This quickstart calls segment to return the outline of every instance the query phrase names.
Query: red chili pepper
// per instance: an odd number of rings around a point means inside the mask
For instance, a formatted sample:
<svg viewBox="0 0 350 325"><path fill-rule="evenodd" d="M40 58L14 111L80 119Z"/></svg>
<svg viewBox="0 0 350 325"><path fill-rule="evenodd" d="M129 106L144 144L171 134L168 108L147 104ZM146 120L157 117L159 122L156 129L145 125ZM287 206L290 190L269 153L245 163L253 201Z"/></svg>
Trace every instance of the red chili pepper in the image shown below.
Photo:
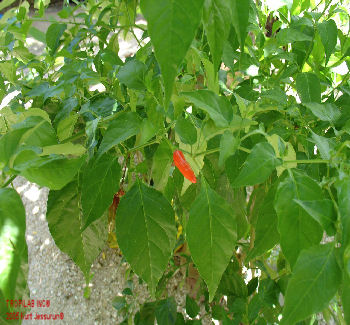
<svg viewBox="0 0 350 325"><path fill-rule="evenodd" d="M177 150L173 153L173 158L175 166L176 166L183 175L186 178L193 183L196 183L196 178L194 173L189 164L186 160L182 152L183 151Z"/></svg>
<svg viewBox="0 0 350 325"><path fill-rule="evenodd" d="M125 195L125 193L121 188L115 195L114 193L113 201L110 207L109 206L109 211L112 216L115 216L116 211L118 207L120 200L121 197Z"/></svg>

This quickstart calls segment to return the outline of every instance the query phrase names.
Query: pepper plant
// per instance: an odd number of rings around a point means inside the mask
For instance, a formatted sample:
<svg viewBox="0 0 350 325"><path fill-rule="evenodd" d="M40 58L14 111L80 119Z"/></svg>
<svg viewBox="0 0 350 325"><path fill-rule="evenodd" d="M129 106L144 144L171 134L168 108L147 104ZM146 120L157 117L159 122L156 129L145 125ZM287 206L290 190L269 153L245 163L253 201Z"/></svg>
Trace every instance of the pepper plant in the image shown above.
<svg viewBox="0 0 350 325"><path fill-rule="evenodd" d="M0 21L0 99L15 91L16 95L0 110L0 162L2 187L0 191L0 235L1 251L0 300L20 298L26 260L25 213L19 195L10 185L18 175L49 190L46 219L55 244L77 264L89 282L91 265L107 243L116 245L135 274L147 284L152 299L133 316L128 314L124 297L113 302L130 324L198 324L198 304L204 305L206 314L224 324L316 324L320 318L340 324L350 324L350 69L349 1L313 0L264 1L258 0L90 0L69 5L66 0L57 21L50 17L46 34L34 27L33 22L47 20L44 15L49 1L37 0L35 12L30 14L27 0L5 12ZM167 296L166 283L179 268L187 278L186 317L177 312L174 298ZM139 45L136 53L122 60L119 56L119 40L135 38ZM33 54L28 48L27 37L33 37L44 44L43 54ZM5 0L0 5L2 10L13 1ZM142 31L142 38L137 38L135 31Z"/></svg>

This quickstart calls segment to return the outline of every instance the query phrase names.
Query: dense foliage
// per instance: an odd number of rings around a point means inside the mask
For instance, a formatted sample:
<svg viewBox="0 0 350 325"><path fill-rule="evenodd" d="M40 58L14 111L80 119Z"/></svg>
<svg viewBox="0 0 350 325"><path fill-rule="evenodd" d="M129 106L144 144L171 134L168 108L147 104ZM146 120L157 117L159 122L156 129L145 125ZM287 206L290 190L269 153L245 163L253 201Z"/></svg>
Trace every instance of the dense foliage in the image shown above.
<svg viewBox="0 0 350 325"><path fill-rule="evenodd" d="M197 318L200 303L212 318L227 324L312 324L320 317L341 324L350 323L350 69L349 1L282 0L276 1L230 0L93 0L63 6L57 22L52 20L46 34L32 26L33 22L43 20L48 1L37 0L35 14L30 14L28 1L22 1L20 7L8 10L0 20L0 99L17 90L17 94L0 112L0 161L2 188L0 192L0 302L21 297L27 257L25 237L25 212L19 196L10 185L17 175L50 189L46 218L55 244L73 259L90 282L90 266L107 243L117 245L131 268L148 286L152 299L133 316L127 298L118 296L112 303L125 318L125 323L146 324L200 324L200 320L186 320L177 311L174 297L167 297L166 284L179 268L187 277L186 318ZM123 37L135 39L137 29L143 33L137 53L123 61L119 56L119 42ZM46 45L41 55L30 53L25 39L30 36ZM0 11L14 1L6 0L0 3ZM141 13L148 24L139 23ZM101 90L91 90L98 83ZM129 287L125 295L133 295Z"/></svg>

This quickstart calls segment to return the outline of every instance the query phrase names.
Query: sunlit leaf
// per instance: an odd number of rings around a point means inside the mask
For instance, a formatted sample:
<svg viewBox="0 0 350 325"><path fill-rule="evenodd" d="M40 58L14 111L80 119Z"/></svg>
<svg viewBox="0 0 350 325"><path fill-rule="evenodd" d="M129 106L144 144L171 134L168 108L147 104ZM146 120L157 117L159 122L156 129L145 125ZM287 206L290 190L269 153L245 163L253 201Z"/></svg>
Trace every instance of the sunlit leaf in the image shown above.
<svg viewBox="0 0 350 325"><path fill-rule="evenodd" d="M184 0L165 0L160 2L157 0L141 0L141 9L148 23L148 31L155 50L155 54L160 66L164 81L165 89L165 102L168 103L171 96L175 78L178 72L178 67L182 62L190 46L200 22L202 14L202 7L205 0L194 0L190 1Z"/></svg>
<svg viewBox="0 0 350 325"><path fill-rule="evenodd" d="M326 57L326 66L328 62L330 57L330 56L335 48L335 47L337 43L337 35L338 31L336 23L331 19L322 22L317 25L318 31L320 35L322 43L325 49Z"/></svg>
<svg viewBox="0 0 350 325"><path fill-rule="evenodd" d="M215 72L220 65L221 57L223 52L224 44L230 30L231 17L231 13L230 2L226 0L205 0L204 5L203 16L204 24L213 59L214 66Z"/></svg>
<svg viewBox="0 0 350 325"><path fill-rule="evenodd" d="M281 165L281 160L276 157L275 152L272 146L268 143L258 143L253 147L251 152L247 158L234 182L232 184L234 187L238 187L258 184L264 182L270 175L277 166Z"/></svg>
<svg viewBox="0 0 350 325"><path fill-rule="evenodd" d="M186 230L186 237L193 260L201 276L206 283L209 291L209 301L213 299L222 275L230 261L237 237L237 228L236 219L231 209L225 200L209 187L203 177L200 193L191 207L190 214Z"/></svg>
<svg viewBox="0 0 350 325"><path fill-rule="evenodd" d="M6 299L22 298L16 296L16 292L17 280L21 271L21 264L27 262L27 247L25 237L26 223L25 210L21 198L15 190L10 188L2 188L0 191L0 255L1 259L0 268L0 290Z"/></svg>
<svg viewBox="0 0 350 325"><path fill-rule="evenodd" d="M279 184L275 198L275 202L274 206L278 216L278 230L280 234L280 243L284 254L291 265L293 266L302 250L317 244L321 241L323 232L321 226L297 203L293 200L317 201L323 199L322 191L318 184L312 179L296 169L292 169L284 181Z"/></svg>
<svg viewBox="0 0 350 325"><path fill-rule="evenodd" d="M132 187L121 200L117 210L116 221L116 232L118 243L126 259L130 264L133 269L148 285L150 292L154 294L157 284L165 269L175 244L176 232L174 212L170 204L161 192L146 186L141 181L137 180Z"/></svg>
<svg viewBox="0 0 350 325"><path fill-rule="evenodd" d="M81 200L83 213L82 222L83 230L87 227L94 221L101 217L105 211L112 203L114 194L118 192L121 174L121 168L118 162L118 156L114 156L105 154L96 160L93 158L85 168L83 175Z"/></svg>
<svg viewBox="0 0 350 325"><path fill-rule="evenodd" d="M106 131L98 151L98 155L100 156L106 152L113 147L124 141L132 136L137 134L141 125L141 121L137 114L133 112L125 112L127 113L122 113L112 121L110 123Z"/></svg>
<svg viewBox="0 0 350 325"><path fill-rule="evenodd" d="M320 103L321 99L321 91L320 82L318 78L315 74L308 72L306 73L301 73L297 75L296 80L296 87L297 91L302 103L307 103L311 102Z"/></svg>
<svg viewBox="0 0 350 325"><path fill-rule="evenodd" d="M247 30L249 18L249 13L250 3L249 1L235 0L231 0L230 2L232 13L232 22L238 36L238 38L241 48L242 53L243 51L246 37L248 32Z"/></svg>
<svg viewBox="0 0 350 325"><path fill-rule="evenodd" d="M292 276L288 284L283 312L283 316L281 324L293 324L304 319L313 314L322 311L336 293L341 282L341 270L338 265L335 254L334 243L312 247L306 250L302 251L294 266Z"/></svg>
<svg viewBox="0 0 350 325"><path fill-rule="evenodd" d="M89 273L91 265L104 247L107 239L107 220L106 216L93 223L86 229L82 232L81 217L78 188L76 182L72 182L60 190L56 191L50 191L48 199L47 212L46 217L51 235L59 249L70 256L79 267L84 274L86 278L89 278Z"/></svg>

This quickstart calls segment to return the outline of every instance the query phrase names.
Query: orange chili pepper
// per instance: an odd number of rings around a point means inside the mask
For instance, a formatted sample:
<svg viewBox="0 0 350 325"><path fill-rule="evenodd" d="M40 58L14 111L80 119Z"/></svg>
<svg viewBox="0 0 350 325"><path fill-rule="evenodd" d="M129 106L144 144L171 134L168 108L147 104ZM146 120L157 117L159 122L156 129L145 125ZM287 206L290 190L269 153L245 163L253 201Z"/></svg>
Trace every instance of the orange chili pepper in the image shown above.
<svg viewBox="0 0 350 325"><path fill-rule="evenodd" d="M177 150L173 153L173 158L175 166L176 166L183 175L186 178L193 183L196 183L196 178L194 173L189 164L186 160L182 152L183 151Z"/></svg>

